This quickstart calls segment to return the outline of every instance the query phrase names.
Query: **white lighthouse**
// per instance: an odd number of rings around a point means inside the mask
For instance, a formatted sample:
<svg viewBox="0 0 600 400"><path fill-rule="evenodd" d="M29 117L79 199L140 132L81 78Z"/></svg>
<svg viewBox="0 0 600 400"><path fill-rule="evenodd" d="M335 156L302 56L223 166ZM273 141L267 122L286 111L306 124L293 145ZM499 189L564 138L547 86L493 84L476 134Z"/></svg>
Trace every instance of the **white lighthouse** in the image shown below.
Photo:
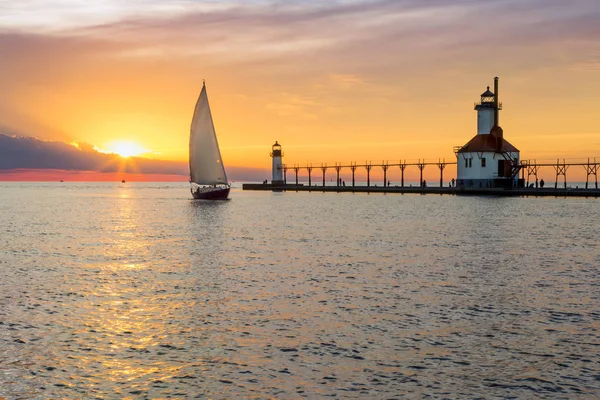
<svg viewBox="0 0 600 400"><path fill-rule="evenodd" d="M498 99L498 80L497 76L494 80L494 92L490 91L489 86L481 96L481 100L474 106L477 113L477 134L466 144L455 149L457 160L457 187L472 188L496 188L501 187L505 188L516 187L518 183L519 160L520 152L504 138L503 130L499 125L499 111L503 108Z"/></svg>
<svg viewBox="0 0 600 400"><path fill-rule="evenodd" d="M489 134L495 123L495 94L490 91L490 87L488 86L486 91L481 95L481 101L475 104L475 109L477 112L477 134ZM498 105L498 110L502 109L501 108L501 104Z"/></svg>
<svg viewBox="0 0 600 400"><path fill-rule="evenodd" d="M272 147L272 151L270 155L272 158L272 184L277 185L284 184L283 171L283 166L282 161L283 153L281 149L281 145L276 141Z"/></svg>

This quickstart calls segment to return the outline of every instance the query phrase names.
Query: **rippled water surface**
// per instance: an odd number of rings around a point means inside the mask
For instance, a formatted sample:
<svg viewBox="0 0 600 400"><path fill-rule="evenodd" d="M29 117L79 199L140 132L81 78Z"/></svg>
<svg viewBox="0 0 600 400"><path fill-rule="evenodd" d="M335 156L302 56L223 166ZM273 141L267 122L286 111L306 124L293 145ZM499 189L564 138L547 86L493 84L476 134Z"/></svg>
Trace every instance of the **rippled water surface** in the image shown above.
<svg viewBox="0 0 600 400"><path fill-rule="evenodd" d="M320 398L333 395L342 398L598 398L600 394L600 229L598 199L498 198L440 196L247 192L233 189L230 202L193 201L185 184L0 183L0 398Z"/></svg>

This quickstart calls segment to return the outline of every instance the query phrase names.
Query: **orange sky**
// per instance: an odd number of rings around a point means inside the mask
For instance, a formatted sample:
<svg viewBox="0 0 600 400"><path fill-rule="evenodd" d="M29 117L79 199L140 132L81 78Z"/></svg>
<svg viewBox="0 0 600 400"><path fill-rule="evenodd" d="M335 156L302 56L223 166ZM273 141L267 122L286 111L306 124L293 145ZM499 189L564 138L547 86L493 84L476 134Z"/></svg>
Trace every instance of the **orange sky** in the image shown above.
<svg viewBox="0 0 600 400"><path fill-rule="evenodd" d="M17 169L8 171L0 171L0 181L54 181L77 182L89 182L96 181L105 182L134 181L138 182L142 181L147 182L185 182L185 178L180 175L164 174L149 174L123 173L117 172L105 173L93 171L71 171L47 169L46 170L32 169L24 170Z"/></svg>
<svg viewBox="0 0 600 400"><path fill-rule="evenodd" d="M575 8L568 2L549 0L419 1L415 0L314 2L225 1L127 2L109 0L93 6L81 1L0 2L0 131L51 140L86 142L103 149L116 140L129 140L151 150L150 157L180 161L186 160L190 121L197 96L205 79L225 166L271 168L268 154L275 139L283 145L286 163L415 160L421 158L454 160L453 146L465 144L476 132L476 113L472 106L496 75L500 77L500 100L505 104L500 119L506 138L520 150L523 159L543 159L600 157L600 130L596 121L600 82L600 3L594 0L579 0Z"/></svg>

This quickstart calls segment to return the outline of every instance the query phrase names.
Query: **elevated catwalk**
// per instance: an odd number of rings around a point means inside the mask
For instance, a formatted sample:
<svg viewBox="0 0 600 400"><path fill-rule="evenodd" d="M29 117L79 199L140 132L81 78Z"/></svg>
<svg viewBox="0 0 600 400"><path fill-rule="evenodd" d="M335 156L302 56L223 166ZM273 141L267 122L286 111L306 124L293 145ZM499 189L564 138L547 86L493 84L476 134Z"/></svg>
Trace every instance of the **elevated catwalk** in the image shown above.
<svg viewBox="0 0 600 400"><path fill-rule="evenodd" d="M387 193L410 194L461 195L498 196L526 196L539 197L543 196L560 197L600 197L600 189L562 188L515 188L511 189L491 188L467 188L445 187L400 187L392 186L388 187L370 186L315 186L288 184L275 185L269 184L243 184L243 190L274 191L287 191L296 192L303 191L310 192L363 193Z"/></svg>

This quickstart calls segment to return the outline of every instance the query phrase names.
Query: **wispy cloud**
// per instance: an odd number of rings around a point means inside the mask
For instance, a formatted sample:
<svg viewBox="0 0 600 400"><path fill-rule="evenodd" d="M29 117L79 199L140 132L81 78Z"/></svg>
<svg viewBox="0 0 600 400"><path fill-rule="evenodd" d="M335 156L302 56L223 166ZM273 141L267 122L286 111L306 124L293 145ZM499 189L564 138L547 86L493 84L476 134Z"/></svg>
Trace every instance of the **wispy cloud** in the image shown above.
<svg viewBox="0 0 600 400"><path fill-rule="evenodd" d="M317 1L254 1L250 2L181 0L177 1L148 0L88 2L59 0L47 1L30 0L17 2L9 1L0 2L0 23L4 30L75 37L96 42L92 51L109 53L113 56L134 57L207 57L206 62L223 64L235 61L282 61L299 60L304 64L313 60L314 67L325 68L332 66L354 70L341 73L389 68L391 61L404 68L430 60L454 58L459 54L468 55L476 48L482 60L509 56L511 49L522 47L535 42L536 46L559 41L598 41L600 29L596 23L600 17L600 6L596 0L579 0L576 7L559 0L443 0L387 0L323 2Z"/></svg>
<svg viewBox="0 0 600 400"><path fill-rule="evenodd" d="M365 83L363 79L356 75L348 74L332 74L329 78L334 85L340 88L345 89L350 89Z"/></svg>
<svg viewBox="0 0 600 400"><path fill-rule="evenodd" d="M25 29L41 29L45 31L57 31L106 23L131 18L158 16L172 16L184 13L190 9L203 10L209 11L221 8L218 2L199 2L191 0L129 0L125 1L117 0L105 0L93 2L78 0L23 0L19 1L3 0L0 4L0 25L8 28Z"/></svg>

